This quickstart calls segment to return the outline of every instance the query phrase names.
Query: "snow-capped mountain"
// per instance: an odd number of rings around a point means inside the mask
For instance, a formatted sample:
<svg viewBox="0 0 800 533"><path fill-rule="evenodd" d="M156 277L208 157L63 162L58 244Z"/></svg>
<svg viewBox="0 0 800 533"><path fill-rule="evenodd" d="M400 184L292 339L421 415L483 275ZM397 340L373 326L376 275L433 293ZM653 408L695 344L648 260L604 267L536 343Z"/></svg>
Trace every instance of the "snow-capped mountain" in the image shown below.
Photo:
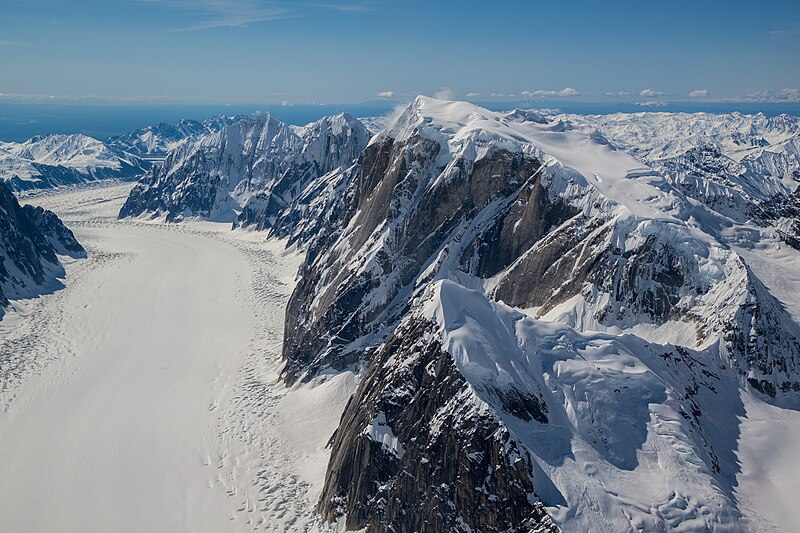
<svg viewBox="0 0 800 533"><path fill-rule="evenodd" d="M245 118L241 115L229 116L221 115L202 121L184 119L175 124L160 123L136 130L127 134L113 137L107 141L107 145L145 159L163 159L167 154L181 143L190 140L195 140L204 135L214 133L226 126Z"/></svg>
<svg viewBox="0 0 800 533"><path fill-rule="evenodd" d="M78 184L103 179L133 179L143 174L148 165L134 156L109 147L96 139L80 134L65 135L55 134L35 137L23 143L0 143L0 180L4 181L13 190L17 191Z"/></svg>
<svg viewBox="0 0 800 533"><path fill-rule="evenodd" d="M778 236L746 214L743 220L688 191L666 165L650 165L611 144L596 128L522 111L496 113L469 104L418 97L394 123L372 138L357 164L318 180L314 216L326 215L312 240L288 309L284 345L286 383L353 369L363 377L336 433L319 512L327 519L343 519L349 529L439 531L552 530L738 529L741 509L734 493L738 468L734 452L744 390L779 405L800 406L800 329L796 319L757 274L740 246L746 233L752 246L776 247ZM769 201L794 192L786 179L750 175L751 191L740 179L741 194ZM689 157L705 144L669 157ZM784 249L781 253L800 259L796 250ZM720 178L709 166L709 180ZM780 180L786 189L769 189Z"/></svg>
<svg viewBox="0 0 800 533"><path fill-rule="evenodd" d="M69 256L74 258L83 257L85 252L70 230L65 227L55 214L38 207L27 205L21 207L12 191L4 184L0 182L0 315L3 308L8 305L9 299L28 298L53 288L58 278L63 277L64 271L57 255Z"/></svg>
<svg viewBox="0 0 800 533"><path fill-rule="evenodd" d="M357 120L345 113L321 119L304 127L289 126L268 115L242 119L196 141L183 143L169 153L163 165L156 167L132 192L121 212L122 217L147 213L164 214L168 221L193 216L236 221L237 225L270 228L308 184L326 173L351 165L358 157L369 139L368 130Z"/></svg>
<svg viewBox="0 0 800 533"><path fill-rule="evenodd" d="M283 377L287 384L330 379L333 374L353 371L361 380L332 437L330 459L318 510L324 519L342 521L348 529L415 531L510 531L741 530L743 502L737 492L739 429L746 398L758 398L780 408L800 408L800 287L795 280L800 254L800 194L798 190L798 119L791 117L654 113L583 117L528 111L494 112L466 103L419 97L371 138L362 123L346 115L331 116L299 129L266 116L237 121L215 133L180 143L134 190L119 215L201 216L266 230L307 252L286 312Z"/></svg>

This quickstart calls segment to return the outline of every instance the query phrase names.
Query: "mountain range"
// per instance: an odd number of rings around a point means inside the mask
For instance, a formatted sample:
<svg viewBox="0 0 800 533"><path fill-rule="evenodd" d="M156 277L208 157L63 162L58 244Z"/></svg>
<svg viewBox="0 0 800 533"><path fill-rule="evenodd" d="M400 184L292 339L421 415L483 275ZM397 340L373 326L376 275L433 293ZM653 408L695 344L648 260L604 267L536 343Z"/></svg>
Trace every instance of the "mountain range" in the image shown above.
<svg viewBox="0 0 800 533"><path fill-rule="evenodd" d="M783 409L800 409L800 290L783 280L800 262L800 119L786 115L647 113L600 115L572 115L533 110L491 111L474 105L419 96L391 120L363 122L343 113L301 127L287 125L268 115L154 126L110 141L104 149L85 140L91 164L72 154L77 140L59 151L5 144L0 149L31 164L98 168L96 161L128 161L143 174L120 212L120 217L162 218L170 222L203 217L280 238L305 253L285 315L282 379L289 387L351 372L360 380L330 439L330 458L317 510L325 521L338 521L351 531L740 531L744 505L738 494L740 426L748 396ZM26 216L20 221L49 219L46 242L65 247L69 237L48 215ZM8 192L7 214L20 210Z"/></svg>

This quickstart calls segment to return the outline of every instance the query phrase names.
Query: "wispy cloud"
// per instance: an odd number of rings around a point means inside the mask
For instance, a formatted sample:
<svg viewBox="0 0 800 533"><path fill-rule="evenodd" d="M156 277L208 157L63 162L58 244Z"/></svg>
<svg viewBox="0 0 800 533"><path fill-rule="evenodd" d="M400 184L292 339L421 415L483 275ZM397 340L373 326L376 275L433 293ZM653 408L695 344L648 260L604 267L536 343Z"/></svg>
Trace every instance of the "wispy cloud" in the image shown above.
<svg viewBox="0 0 800 533"><path fill-rule="evenodd" d="M0 46L11 46L17 44L13 42L5 40L0 40Z"/></svg>
<svg viewBox="0 0 800 533"><path fill-rule="evenodd" d="M652 98L657 97L664 96L666 93L648 88L640 91L640 96L643 97Z"/></svg>
<svg viewBox="0 0 800 533"><path fill-rule="evenodd" d="M304 16L309 10L329 10L353 13L358 13L372 10L371 3L365 2L319 2L315 3L262 0L139 0L151 4L157 4L173 10L188 13L195 23L176 28L170 31L194 31L218 28L227 28L246 27L252 24Z"/></svg>
<svg viewBox="0 0 800 533"><path fill-rule="evenodd" d="M635 102L635 105L642 107L664 107L668 105L667 101L657 100L651 100L647 101Z"/></svg>
<svg viewBox="0 0 800 533"><path fill-rule="evenodd" d="M0 93L0 101L37 102L49 101L54 102L144 102L170 101L170 97L165 95L161 96L152 95L132 96L109 96L93 94L75 95L58 95L25 93Z"/></svg>
<svg viewBox="0 0 800 533"><path fill-rule="evenodd" d="M566 87L558 91L554 90L546 90L522 91L521 96L527 99L547 98L556 97L572 97L579 96L580 92L573 88L570 87Z"/></svg>
<svg viewBox="0 0 800 533"><path fill-rule="evenodd" d="M800 23L797 23L792 26L788 28L770 31L770 35L774 38L782 39L789 38L800 38Z"/></svg>
<svg viewBox="0 0 800 533"><path fill-rule="evenodd" d="M388 91L382 91L378 92L376 96L379 98L386 99L391 99L396 97L396 93L394 91L390 91L386 90Z"/></svg>
<svg viewBox="0 0 800 533"><path fill-rule="evenodd" d="M710 92L706 89L696 89L689 92L688 95L691 98L705 98L710 96Z"/></svg>
<svg viewBox="0 0 800 533"><path fill-rule="evenodd" d="M471 98L480 96L482 95L478 92L469 92L464 95L464 96L468 98Z"/></svg>
<svg viewBox="0 0 800 533"><path fill-rule="evenodd" d="M630 92L626 91L618 91L616 92L606 92L605 95L608 96L619 98L629 98L633 95Z"/></svg>
<svg viewBox="0 0 800 533"><path fill-rule="evenodd" d="M328 9L336 11L358 13L371 11L373 10L373 6L371 2L335 2L306 4L308 7L315 7L323 9ZM296 4L302 6L302 3Z"/></svg>

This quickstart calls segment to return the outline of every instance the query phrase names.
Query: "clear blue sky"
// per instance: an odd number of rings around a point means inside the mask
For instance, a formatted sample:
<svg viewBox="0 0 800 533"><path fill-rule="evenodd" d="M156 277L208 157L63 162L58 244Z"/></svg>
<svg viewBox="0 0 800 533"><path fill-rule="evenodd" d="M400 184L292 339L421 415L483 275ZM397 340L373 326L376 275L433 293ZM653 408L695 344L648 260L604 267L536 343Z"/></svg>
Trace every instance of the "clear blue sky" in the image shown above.
<svg viewBox="0 0 800 533"><path fill-rule="evenodd" d="M0 0L0 91L5 99L38 96L165 99L181 102L277 103L346 103L373 100L381 92L394 93L399 100L416 93L432 94L446 87L453 96L483 100L519 98L524 90L534 99L610 100L616 92L631 100L686 100L692 90L696 99L797 99L800 85L800 0L724 1L699 0L670 2L630 1L538 1L532 0L480 2L440 0L271 2L260 0Z"/></svg>

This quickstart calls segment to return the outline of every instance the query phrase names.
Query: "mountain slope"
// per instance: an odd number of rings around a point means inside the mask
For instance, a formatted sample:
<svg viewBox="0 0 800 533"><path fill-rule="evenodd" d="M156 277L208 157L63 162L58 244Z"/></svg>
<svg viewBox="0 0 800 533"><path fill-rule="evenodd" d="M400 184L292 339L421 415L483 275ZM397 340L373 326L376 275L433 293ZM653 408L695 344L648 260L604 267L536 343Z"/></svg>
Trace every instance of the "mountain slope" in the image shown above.
<svg viewBox="0 0 800 533"><path fill-rule="evenodd" d="M197 216L216 219L236 220L239 225L254 225L260 229L268 228L308 183L328 172L353 163L368 140L368 133L360 122L345 113L323 119L302 128L289 126L267 115L241 120L194 142L183 143L170 153L162 166L158 167L135 188L119 216L136 216L146 213L166 215L167 220L178 220L185 216Z"/></svg>
<svg viewBox="0 0 800 533"><path fill-rule="evenodd" d="M103 179L131 179L143 174L148 165L134 156L111 148L96 139L79 134L71 135L50 135L35 137L23 143L0 143L0 179L7 183L12 189L18 191L76 184Z"/></svg>
<svg viewBox="0 0 800 533"><path fill-rule="evenodd" d="M85 256L85 252L70 230L66 228L56 215L41 208L28 205L20 206L16 198L5 184L0 184L0 307L8 305L9 299L28 298L51 289L64 272L57 255L67 255L75 258Z"/></svg>
<svg viewBox="0 0 800 533"><path fill-rule="evenodd" d="M797 207L800 182L800 119L786 115L766 117L762 114L753 115L694 113L638 113L602 115L557 115L554 119L589 125L595 128L615 145L641 159L663 173L676 188L737 224L749 223L757 230L768 227L784 242L798 249L800 233L800 211Z"/></svg>

